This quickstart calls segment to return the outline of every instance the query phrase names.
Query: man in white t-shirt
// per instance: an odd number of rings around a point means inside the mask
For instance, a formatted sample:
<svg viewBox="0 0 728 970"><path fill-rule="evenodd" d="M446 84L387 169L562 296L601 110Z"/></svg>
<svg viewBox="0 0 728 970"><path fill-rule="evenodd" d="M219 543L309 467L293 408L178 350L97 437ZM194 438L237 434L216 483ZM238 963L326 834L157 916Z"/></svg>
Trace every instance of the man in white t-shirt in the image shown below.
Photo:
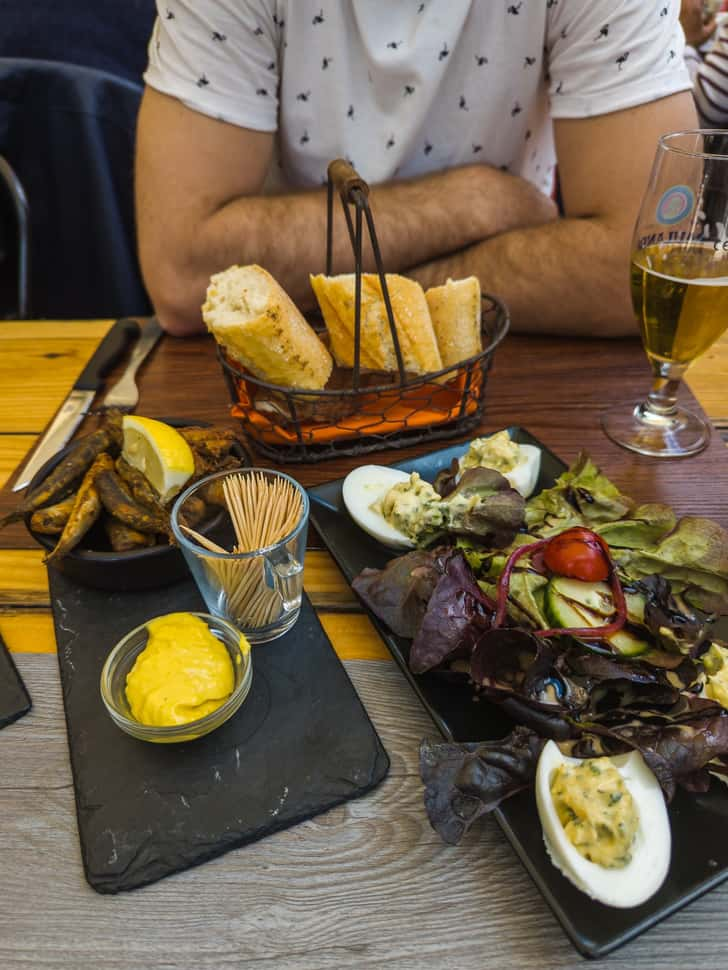
<svg viewBox="0 0 728 970"><path fill-rule="evenodd" d="M634 332L627 282L631 232L660 134L696 125L678 17L681 0L159 0L138 134L137 207L140 253L145 280L161 322L171 334L188 334L202 329L200 309L209 275L235 263L258 263L273 273L303 309L314 304L307 275L323 271L326 233L325 172L332 157L348 157L373 189L372 205L387 271L408 273L427 286L474 273L509 305L515 329L542 332L614 335ZM339 222L335 236L335 270L352 270L350 240ZM559 219L552 198L557 160L565 215Z"/></svg>

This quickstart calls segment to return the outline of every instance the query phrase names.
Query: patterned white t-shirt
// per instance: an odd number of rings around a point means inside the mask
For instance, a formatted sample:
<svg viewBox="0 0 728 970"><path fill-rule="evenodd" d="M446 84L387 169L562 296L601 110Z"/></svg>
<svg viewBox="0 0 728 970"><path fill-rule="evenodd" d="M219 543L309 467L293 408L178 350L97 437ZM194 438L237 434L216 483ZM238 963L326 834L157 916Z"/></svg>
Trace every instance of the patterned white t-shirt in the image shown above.
<svg viewBox="0 0 728 970"><path fill-rule="evenodd" d="M547 192L552 190L555 159L551 119L589 117L635 106L692 87L683 59L684 41L678 18L681 0L158 0L159 15L150 43L146 83L202 113L250 129L277 132L278 184L303 187L322 184L331 158L346 156L366 180L375 183L481 161L526 177Z"/></svg>

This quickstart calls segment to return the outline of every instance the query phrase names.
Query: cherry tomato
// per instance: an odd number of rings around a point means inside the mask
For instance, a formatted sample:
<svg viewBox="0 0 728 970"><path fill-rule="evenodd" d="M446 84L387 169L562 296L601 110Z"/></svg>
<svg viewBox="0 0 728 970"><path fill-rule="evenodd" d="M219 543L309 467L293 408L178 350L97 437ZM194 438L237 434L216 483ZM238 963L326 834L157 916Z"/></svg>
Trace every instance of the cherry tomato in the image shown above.
<svg viewBox="0 0 728 970"><path fill-rule="evenodd" d="M543 550L543 558L548 569L559 575L587 582L604 581L610 576L610 564L603 545L603 541L599 536L587 529L575 526L548 540Z"/></svg>

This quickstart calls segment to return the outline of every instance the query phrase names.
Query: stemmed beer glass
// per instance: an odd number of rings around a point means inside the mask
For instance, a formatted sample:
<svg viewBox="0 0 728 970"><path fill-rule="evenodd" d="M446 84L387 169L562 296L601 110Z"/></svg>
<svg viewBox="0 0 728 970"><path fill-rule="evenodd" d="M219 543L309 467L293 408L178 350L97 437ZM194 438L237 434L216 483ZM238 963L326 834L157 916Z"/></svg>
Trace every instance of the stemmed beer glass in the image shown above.
<svg viewBox="0 0 728 970"><path fill-rule="evenodd" d="M645 402L612 408L602 414L602 425L607 435L619 445L641 454L658 457L683 457L702 451L710 439L710 426L701 416L677 405L678 388L687 369L728 327L728 132L717 130L691 130L665 135L660 139L650 179L635 228L631 267L631 295L645 350L653 371L653 386Z"/></svg>

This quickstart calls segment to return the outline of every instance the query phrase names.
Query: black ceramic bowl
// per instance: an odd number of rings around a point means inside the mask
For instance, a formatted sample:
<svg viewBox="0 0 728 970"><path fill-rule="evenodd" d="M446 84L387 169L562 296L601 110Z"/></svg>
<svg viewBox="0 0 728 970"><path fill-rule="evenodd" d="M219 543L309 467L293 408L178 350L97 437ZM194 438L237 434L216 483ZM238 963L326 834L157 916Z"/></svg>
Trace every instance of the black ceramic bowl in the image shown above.
<svg viewBox="0 0 728 970"><path fill-rule="evenodd" d="M163 587L189 577L189 572L181 551L176 546L162 545L125 552L116 552L111 549L102 526L97 522L77 547L62 558L48 565L82 585L106 590L123 591L143 590ZM74 442L71 442L43 465L29 483L28 493L40 484L65 456ZM30 527L30 513L25 518L25 525L32 537L49 552L55 547L58 537L35 532ZM175 427L206 426L207 422L173 419L160 419ZM236 443L230 452L240 459L241 468L250 465L250 460L243 447Z"/></svg>

